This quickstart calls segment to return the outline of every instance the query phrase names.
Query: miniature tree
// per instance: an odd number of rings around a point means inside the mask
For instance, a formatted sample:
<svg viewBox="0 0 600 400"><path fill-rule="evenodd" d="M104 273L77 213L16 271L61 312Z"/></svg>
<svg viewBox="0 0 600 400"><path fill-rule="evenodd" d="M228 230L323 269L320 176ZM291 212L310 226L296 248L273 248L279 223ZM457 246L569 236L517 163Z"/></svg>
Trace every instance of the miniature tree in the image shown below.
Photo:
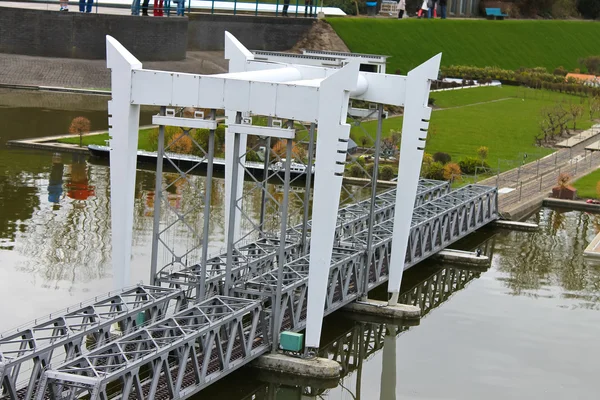
<svg viewBox="0 0 600 400"><path fill-rule="evenodd" d="M88 118L80 116L73 119L69 128L69 134L75 134L79 135L80 141L79 146L82 147L82 141L83 135L90 132L91 124Z"/></svg>
<svg viewBox="0 0 600 400"><path fill-rule="evenodd" d="M486 160L488 156L489 151L488 147L484 146L480 146L477 151L478 156L482 162Z"/></svg>
<svg viewBox="0 0 600 400"><path fill-rule="evenodd" d="M451 162L444 165L443 171L443 175L444 179L450 181L450 182L459 181L462 179L461 176L461 171L460 166L456 163Z"/></svg>
<svg viewBox="0 0 600 400"><path fill-rule="evenodd" d="M187 135L181 131L180 135L174 134L169 142L168 147L168 151L179 154L191 154L194 147L193 142L189 135Z"/></svg>

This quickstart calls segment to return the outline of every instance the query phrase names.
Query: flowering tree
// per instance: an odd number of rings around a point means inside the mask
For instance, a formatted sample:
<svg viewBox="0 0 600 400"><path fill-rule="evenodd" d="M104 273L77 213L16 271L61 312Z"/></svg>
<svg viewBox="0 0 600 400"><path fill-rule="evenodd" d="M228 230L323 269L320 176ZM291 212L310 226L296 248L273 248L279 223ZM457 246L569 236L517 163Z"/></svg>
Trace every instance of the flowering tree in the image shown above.
<svg viewBox="0 0 600 400"><path fill-rule="evenodd" d="M80 147L82 147L82 139L83 135L90 132L91 124L87 118L81 116L73 119L69 128L69 134L78 134L80 138Z"/></svg>

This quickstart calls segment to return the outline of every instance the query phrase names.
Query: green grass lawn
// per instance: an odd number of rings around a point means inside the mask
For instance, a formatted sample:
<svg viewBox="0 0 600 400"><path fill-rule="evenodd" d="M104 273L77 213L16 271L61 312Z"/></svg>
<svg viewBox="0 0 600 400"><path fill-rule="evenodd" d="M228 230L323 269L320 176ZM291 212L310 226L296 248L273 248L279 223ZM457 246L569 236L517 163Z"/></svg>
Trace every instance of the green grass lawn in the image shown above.
<svg viewBox="0 0 600 400"><path fill-rule="evenodd" d="M580 198L592 198L596 199L600 198L596 190L596 186L600 180L600 169L599 169L579 179L572 184L577 190L577 196Z"/></svg>
<svg viewBox="0 0 600 400"><path fill-rule="evenodd" d="M467 89L432 93L436 105L443 108L433 111L431 119L426 147L427 153L444 152L449 153L455 162L467 156L476 156L477 149L481 146L489 147L488 162L493 169L499 166L502 171L516 167L517 158L521 158L523 153L527 153L527 161L531 162L552 152L552 149L536 147L534 137L539 129L540 112L542 108L554 105L559 100L580 102L580 97L564 95L558 93L520 88L512 86ZM402 117L384 120L382 133L384 137L390 134L391 129L401 130L402 124ZM365 133L359 126L353 126L351 130L351 138L360 144ZM362 127L373 136L377 125L376 121L362 122ZM591 126L592 122L584 115L578 123L578 128L585 129ZM511 164L508 160L514 160L515 164Z"/></svg>
<svg viewBox="0 0 600 400"><path fill-rule="evenodd" d="M392 56L388 61L388 71L392 73L398 68L404 74L438 53L442 53L442 65L498 66L507 69L516 69L522 67L546 67L550 72L559 65L571 70L579 67L578 58L600 54L600 24L586 21L551 21L517 20L494 21L482 20L441 20L411 19L405 20L373 18L347 18L327 18L329 22L351 51Z"/></svg>
<svg viewBox="0 0 600 400"><path fill-rule="evenodd" d="M151 132L156 131L158 128L147 128L139 131L138 148L141 150L154 151L156 150L151 144L149 139ZM87 136L83 138L83 146L87 146L92 144L97 145L106 145L106 140L110 139L108 133L102 133L104 134L93 135ZM80 140L79 136L74 135L72 138L68 138L57 140L61 143L76 144L78 145Z"/></svg>

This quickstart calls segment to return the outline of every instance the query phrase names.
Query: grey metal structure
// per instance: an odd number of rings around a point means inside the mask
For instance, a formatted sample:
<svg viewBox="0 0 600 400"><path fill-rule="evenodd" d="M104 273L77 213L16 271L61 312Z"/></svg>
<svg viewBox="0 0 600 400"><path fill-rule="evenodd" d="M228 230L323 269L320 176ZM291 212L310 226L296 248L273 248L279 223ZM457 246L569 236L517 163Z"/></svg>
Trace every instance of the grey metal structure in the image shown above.
<svg viewBox="0 0 600 400"><path fill-rule="evenodd" d="M151 273L150 280L155 286L140 286L94 302L0 337L0 399L72 399L79 398L184 399L264 353L278 351L281 330L301 331L307 324L309 265L320 259L311 255L311 238L313 254L320 243L314 241L319 220L309 222L310 192L315 151L315 123L277 120L270 116L256 116L226 109L227 133L231 139L233 159L228 184L229 192L225 231L226 249L215 256L209 256L210 212L217 109L186 116L184 108L162 109L152 120L159 128ZM315 269L327 275L324 315L367 295L368 291L389 279L397 189L381 191L377 181L384 106L378 103L373 172L363 187L369 194L368 199L340 208L334 228L335 212L330 214L334 246L329 268ZM404 267L409 268L497 218L497 188L469 184L452 192L448 183L421 179L417 188ZM190 168L183 170L170 152L181 142L187 142L201 157ZM265 155L262 171L247 168L246 156L264 145ZM307 160L294 154L293 142L303 128L308 136ZM253 216L242 204L248 194L261 195L261 211ZM169 192L187 190L193 194L189 203L172 205ZM291 195L303 206L301 216L293 221L288 209ZM304 197L290 189L294 180L306 176ZM291 178L292 158L302 162L306 172ZM194 129L205 129L208 133L207 142L202 146ZM206 167L205 180L189 172ZM283 189L277 197L270 190L274 181ZM345 161L335 160L336 171L344 171ZM244 177L253 184L251 190L242 190ZM252 118L263 118L267 125L253 124ZM173 231L186 232L185 240L179 240ZM163 163L172 168L173 174L163 173ZM347 156L345 149L336 152L340 160ZM375 60L380 71L386 59ZM342 58L339 54L321 54L325 57ZM270 145L280 140L279 151ZM340 139L338 145L347 148L347 143ZM341 181L342 172L336 172L335 178ZM346 56L364 59L367 55Z"/></svg>
<svg viewBox="0 0 600 400"><path fill-rule="evenodd" d="M37 398L88 395L99 399L112 398L109 388L118 387L118 396L125 392L133 398L148 398L152 392L156 398L186 398L252 359L271 350L275 332L282 330L301 330L305 325L305 316L309 254L303 254L300 242L294 242L297 236L291 235L285 243L284 266L278 269L281 245L277 240L264 238L236 249L236 265L232 269L232 293L235 297L223 296L226 255L209 259L218 269L207 268L205 299L195 298L199 303L182 307L197 294L199 270L186 270L171 275L159 274L157 280L164 288L133 288L124 297L136 299L135 306L113 316L103 324L97 324L65 342L56 341L52 348L74 349L51 363L46 362L48 349L30 340L25 331L0 340L3 364L3 398L32 398L37 389ZM368 222L370 215L351 212L357 205L347 206L340 215L339 234L330 271L326 310L326 315L360 297L365 281L370 289L386 281L390 252L393 210L392 191L377 196L376 223L372 230L373 244L370 263L366 244L369 233ZM497 218L496 188L471 185L449 192L447 183L423 181L420 188L421 197L413 215L410 251L407 255L407 268ZM39 360L30 381L21 387L15 377L20 373L13 366L23 364L17 357L9 364L4 349L13 342L17 336L21 347L29 346L29 352L17 356ZM433 286L441 294L451 289L447 281L464 280L460 276L438 278ZM105 338L90 349L81 350L81 340L90 336ZM115 322L125 325L119 334L108 335L106 329ZM126 302L113 300L98 300L97 308L102 304L110 304L117 308ZM281 275L281 297L277 297L277 283ZM144 310L143 324L136 323L136 318ZM64 315L80 315L81 311L73 311ZM40 388L36 388L37 377L42 378ZM414 302L414 296L408 296L406 302ZM437 302L429 300L429 307ZM415 296L420 299L424 291Z"/></svg>
<svg viewBox="0 0 600 400"><path fill-rule="evenodd" d="M179 311L185 304L185 296L181 290L148 286L137 286L84 303L53 314L0 336L0 368L1 396L13 399L32 399L43 371L51 365L59 365L73 358L87 353L92 349L112 342L121 334L127 334L139 330L146 324L161 320ZM119 326L116 333L114 326Z"/></svg>
<svg viewBox="0 0 600 400"><path fill-rule="evenodd" d="M268 350L270 344L266 336L263 311L260 303L237 298L217 296L192 306L168 318L147 326L104 346L99 347L85 356L77 357L45 373L40 383L36 398L76 398L89 394L91 398L108 399L115 397L142 399L177 399L189 397L217 379L240 367Z"/></svg>

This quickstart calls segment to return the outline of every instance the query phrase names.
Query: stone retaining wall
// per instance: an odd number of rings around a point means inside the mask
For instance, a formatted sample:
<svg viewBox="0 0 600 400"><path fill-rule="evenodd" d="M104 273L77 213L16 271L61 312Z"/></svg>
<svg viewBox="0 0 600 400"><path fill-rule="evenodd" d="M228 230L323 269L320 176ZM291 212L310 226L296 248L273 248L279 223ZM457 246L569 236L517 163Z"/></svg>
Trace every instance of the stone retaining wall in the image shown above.
<svg viewBox="0 0 600 400"><path fill-rule="evenodd" d="M118 40L141 61L172 61L185 59L187 44L188 18L146 18L123 15L117 15L53 11L0 7L0 53L19 54L23 55L81 59L104 59L106 55L105 35L111 35Z"/></svg>

